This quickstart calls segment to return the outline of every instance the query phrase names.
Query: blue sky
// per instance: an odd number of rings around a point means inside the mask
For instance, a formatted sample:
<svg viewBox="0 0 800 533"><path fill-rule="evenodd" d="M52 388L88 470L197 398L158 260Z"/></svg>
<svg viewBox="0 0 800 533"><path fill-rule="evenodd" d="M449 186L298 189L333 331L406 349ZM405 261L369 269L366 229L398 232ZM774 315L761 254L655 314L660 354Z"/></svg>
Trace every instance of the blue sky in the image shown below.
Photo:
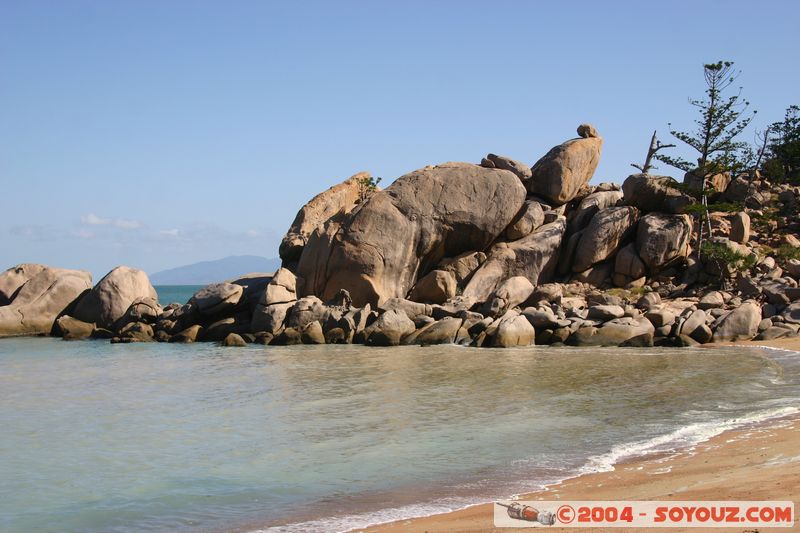
<svg viewBox="0 0 800 533"><path fill-rule="evenodd" d="M477 162L490 151L533 163L551 147L573 136L579 123L592 122L606 139L602 159L593 182L623 180L632 170L628 163L641 160L654 128L667 137L667 121L688 128L694 116L686 97L703 95L702 63L722 59L733 60L743 72L739 82L758 113L754 127L780 119L787 105L800 103L796 34L800 3L719 1L419 2L113 1L0 1L0 180L3 192L0 225L0 267L27 261L91 270L97 278L120 263L151 271L236 254L277 256L277 244L300 206L314 194L363 169L390 181L418 167L451 160Z"/></svg>

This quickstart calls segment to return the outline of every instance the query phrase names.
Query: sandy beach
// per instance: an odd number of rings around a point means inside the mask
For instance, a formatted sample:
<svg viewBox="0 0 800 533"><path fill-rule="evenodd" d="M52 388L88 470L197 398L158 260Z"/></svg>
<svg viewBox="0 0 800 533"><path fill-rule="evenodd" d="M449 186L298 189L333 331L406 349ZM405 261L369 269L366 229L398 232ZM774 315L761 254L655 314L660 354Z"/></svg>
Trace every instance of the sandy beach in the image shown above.
<svg viewBox="0 0 800 533"><path fill-rule="evenodd" d="M792 416L726 432L690 450L664 456L652 456L621 463L613 471L580 476L543 490L523 495L520 499L529 500L787 500L798 502L800 496L800 416ZM370 532L462 532L511 531L509 528L498 529L493 527L493 508L491 502L453 512L384 524L363 530ZM767 341L752 341L735 345L759 346L800 351L800 338ZM748 531L741 528L714 528L714 531ZM699 528L669 528L668 531L699 531ZM635 528L619 528L614 531L640 531ZM800 529L796 515L793 530Z"/></svg>

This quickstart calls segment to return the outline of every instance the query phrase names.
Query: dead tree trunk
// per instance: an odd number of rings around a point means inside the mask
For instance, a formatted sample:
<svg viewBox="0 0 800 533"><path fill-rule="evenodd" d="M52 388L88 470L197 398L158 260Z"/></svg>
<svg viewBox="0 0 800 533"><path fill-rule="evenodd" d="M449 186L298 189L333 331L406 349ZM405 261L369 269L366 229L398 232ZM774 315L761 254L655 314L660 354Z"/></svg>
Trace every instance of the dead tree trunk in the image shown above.
<svg viewBox="0 0 800 533"><path fill-rule="evenodd" d="M651 140L644 163L643 165L631 164L631 166L638 169L644 174L648 174L650 169L654 168L652 165L652 160L658 151L664 148L674 147L676 145L670 144L663 144L657 140L657 131L654 131Z"/></svg>

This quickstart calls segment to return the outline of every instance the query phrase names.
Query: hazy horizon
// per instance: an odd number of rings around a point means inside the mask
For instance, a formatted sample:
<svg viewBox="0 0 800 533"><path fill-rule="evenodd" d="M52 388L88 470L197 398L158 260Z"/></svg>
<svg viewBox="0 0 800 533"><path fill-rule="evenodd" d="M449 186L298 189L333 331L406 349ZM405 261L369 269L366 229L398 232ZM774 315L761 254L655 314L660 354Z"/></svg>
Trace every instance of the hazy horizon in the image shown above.
<svg viewBox="0 0 800 533"><path fill-rule="evenodd" d="M642 159L654 128L668 141L667 121L687 130L696 115L686 98L703 96L702 64L721 59L733 60L742 73L737 83L758 114L742 139L752 141L754 131L782 118L787 106L797 104L794 27L800 8L793 2L672 3L668 7L637 2L551 4L520 2L459 2L384 4L365 2L271 4L245 1L231 5L211 2L0 2L0 174L7 190L0 233L0 268L25 261L92 270L96 279L120 263L152 272L232 255L276 256L278 243L299 208L315 194L357 172L367 169L387 184L403 174L426 165L455 160L478 162L489 151L533 163L553 146L575 136L575 127L584 121L594 124L606 141L594 182L623 180ZM660 164L663 174L680 175Z"/></svg>

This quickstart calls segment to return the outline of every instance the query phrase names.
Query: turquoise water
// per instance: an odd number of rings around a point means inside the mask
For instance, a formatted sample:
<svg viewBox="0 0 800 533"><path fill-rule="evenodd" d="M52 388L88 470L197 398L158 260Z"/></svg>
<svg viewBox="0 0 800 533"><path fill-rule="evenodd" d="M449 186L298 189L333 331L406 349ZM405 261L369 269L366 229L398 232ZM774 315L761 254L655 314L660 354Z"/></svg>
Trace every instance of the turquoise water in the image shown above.
<svg viewBox="0 0 800 533"><path fill-rule="evenodd" d="M603 470L621 458L688 445L743 423L795 412L800 404L800 366L794 353L744 349L576 349L538 348L497 350L444 347L367 348L356 346L255 347L227 349L210 344L178 345L153 343L114 345L101 341L67 342L46 338L0 340L0 530L5 532L276 531L336 531L392 519L441 511L520 492L581 472Z"/></svg>
<svg viewBox="0 0 800 533"><path fill-rule="evenodd" d="M158 295L159 303L163 306L174 303L184 304L198 291L205 286L201 285L156 285L154 287Z"/></svg>

